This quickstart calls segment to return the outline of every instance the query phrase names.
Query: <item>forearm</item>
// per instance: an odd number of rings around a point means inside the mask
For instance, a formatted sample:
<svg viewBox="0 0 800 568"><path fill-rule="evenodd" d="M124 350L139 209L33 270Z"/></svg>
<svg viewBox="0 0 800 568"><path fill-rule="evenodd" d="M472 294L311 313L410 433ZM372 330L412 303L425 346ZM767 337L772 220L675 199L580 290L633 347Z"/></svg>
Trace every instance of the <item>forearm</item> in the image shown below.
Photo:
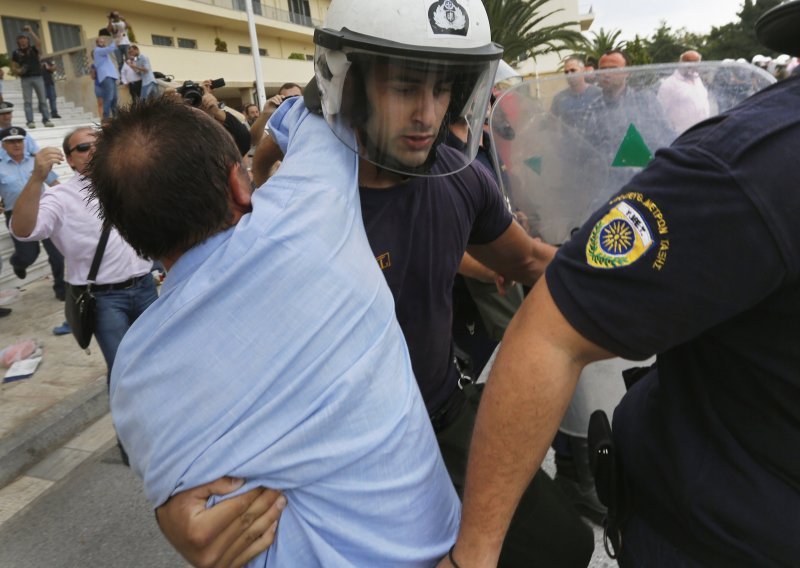
<svg viewBox="0 0 800 568"><path fill-rule="evenodd" d="M28 33L33 41L33 43L37 49L37 50L41 51L41 43L40 39L35 32L31 29L30 30L29 28Z"/></svg>
<svg viewBox="0 0 800 568"><path fill-rule="evenodd" d="M464 276L484 282L494 282L497 274L492 270L477 260L468 253L465 253L459 266L458 273Z"/></svg>
<svg viewBox="0 0 800 568"><path fill-rule="evenodd" d="M568 404L586 358L575 355L581 352L569 348L563 339L575 333L552 302L544 280L537 285L509 326L483 395L470 448L462 522L454 557L465 568L496 565L503 539L519 499L542 461Z"/></svg>
<svg viewBox="0 0 800 568"><path fill-rule="evenodd" d="M39 204L41 196L41 189L45 179L38 175L34 172L23 189L14 206L11 222L11 228L15 235L24 238L31 235L36 226L39 210Z"/></svg>
<svg viewBox="0 0 800 568"><path fill-rule="evenodd" d="M251 171L255 185L259 187L268 179L270 170L277 161L282 159L283 154L278 146L271 137L265 136L258 145L254 154L253 158Z"/></svg>
<svg viewBox="0 0 800 568"><path fill-rule="evenodd" d="M547 266L555 255L557 249L537 239L531 238L516 220L512 222L508 229L493 242L483 245L471 245L467 251L479 261L505 278L529 285L533 285L543 274Z"/></svg>
<svg viewBox="0 0 800 568"><path fill-rule="evenodd" d="M267 122L272 113L268 112L266 111L261 112L255 122L250 126L251 146L257 146L263 137Z"/></svg>

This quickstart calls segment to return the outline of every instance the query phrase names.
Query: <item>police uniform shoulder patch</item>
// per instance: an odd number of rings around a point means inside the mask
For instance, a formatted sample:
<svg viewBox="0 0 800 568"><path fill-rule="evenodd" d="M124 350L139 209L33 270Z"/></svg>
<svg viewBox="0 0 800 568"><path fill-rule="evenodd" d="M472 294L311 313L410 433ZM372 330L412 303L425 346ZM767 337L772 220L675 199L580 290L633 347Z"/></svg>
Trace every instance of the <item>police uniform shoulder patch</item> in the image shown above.
<svg viewBox="0 0 800 568"><path fill-rule="evenodd" d="M592 229L586 247L586 256L588 264L596 268L609 269L627 266L633 263L645 254L654 243L654 236L643 216L632 204L623 201L616 204Z"/></svg>
<svg viewBox="0 0 800 568"><path fill-rule="evenodd" d="M467 36L469 28L469 15L463 6L456 0L440 0L432 2L428 9L428 16L431 30L434 35L456 35Z"/></svg>

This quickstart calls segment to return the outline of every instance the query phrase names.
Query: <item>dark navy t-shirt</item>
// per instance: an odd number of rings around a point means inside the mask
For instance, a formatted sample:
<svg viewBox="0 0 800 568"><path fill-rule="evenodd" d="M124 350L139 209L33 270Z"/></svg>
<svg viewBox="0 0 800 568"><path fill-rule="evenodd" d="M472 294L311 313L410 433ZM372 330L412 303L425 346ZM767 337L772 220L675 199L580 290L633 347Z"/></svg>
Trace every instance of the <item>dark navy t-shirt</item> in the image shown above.
<svg viewBox="0 0 800 568"><path fill-rule="evenodd" d="M800 141L800 78L786 80L752 97L735 110L695 126L664 151L601 210L561 250L545 275L553 297L565 317L581 334L618 355L633 359L658 354L656 367L628 392L614 414L614 433L625 470L633 488L636 511L678 547L708 566L796 566L800 558L800 188L794 168Z"/></svg>
<svg viewBox="0 0 800 568"><path fill-rule="evenodd" d="M407 342L415 375L429 412L435 412L456 388L459 375L453 362L452 343L452 286L461 260L468 244L486 244L498 238L510 225L512 218L496 184L485 168L472 164L458 173L442 177L414 177L401 184L385 189L360 188L362 214L369 242L394 296L397 317ZM445 146L440 146L434 172L439 171L443 164L457 163L459 154Z"/></svg>

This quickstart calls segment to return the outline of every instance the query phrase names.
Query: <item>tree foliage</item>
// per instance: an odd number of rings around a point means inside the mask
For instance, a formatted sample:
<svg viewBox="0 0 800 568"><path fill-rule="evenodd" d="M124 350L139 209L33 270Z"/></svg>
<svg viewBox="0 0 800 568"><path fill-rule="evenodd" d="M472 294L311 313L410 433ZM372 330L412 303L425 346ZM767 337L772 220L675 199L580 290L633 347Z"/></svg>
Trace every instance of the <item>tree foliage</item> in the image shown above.
<svg viewBox="0 0 800 568"><path fill-rule="evenodd" d="M530 57L534 58L549 53L569 49L573 50L584 44L584 36L578 31L579 23L571 21L548 25L544 21L563 9L546 10L549 0L483 0L489 19L493 40L504 47L504 59L509 62Z"/></svg>
<svg viewBox="0 0 800 568"><path fill-rule="evenodd" d="M706 36L703 51L704 57L711 59L738 58L742 57L750 61L755 54L761 54L776 57L777 53L764 47L756 38L754 29L756 21L765 12L771 8L780 4L781 0L745 0L738 15L739 21L712 28L711 32Z"/></svg>
<svg viewBox="0 0 800 568"><path fill-rule="evenodd" d="M587 40L585 54L587 58L599 59L603 54L609 51L621 51L626 49L626 42L619 39L621 32L620 30L611 30L607 31L602 27L598 32L592 31L592 37Z"/></svg>
<svg viewBox="0 0 800 568"><path fill-rule="evenodd" d="M712 29L707 35L694 34L683 28L674 30L663 20L649 37L636 36L631 42L620 40L621 31L602 28L585 36L577 31L578 22L548 24L548 19L563 9L548 9L548 0L483 0L489 18L493 40L505 47L504 59L508 62L565 50L597 60L606 51L625 50L634 64L677 62L681 53L691 49L699 51L705 60L746 58L749 62L756 53L774 57L778 54L762 46L756 38L754 29L756 21L768 10L780 4L782 0L742 0L741 9L737 14L738 20Z"/></svg>
<svg viewBox="0 0 800 568"><path fill-rule="evenodd" d="M637 34L634 39L634 40L626 42L625 50L628 55L632 65L644 65L652 63L654 62L647 48L646 41Z"/></svg>

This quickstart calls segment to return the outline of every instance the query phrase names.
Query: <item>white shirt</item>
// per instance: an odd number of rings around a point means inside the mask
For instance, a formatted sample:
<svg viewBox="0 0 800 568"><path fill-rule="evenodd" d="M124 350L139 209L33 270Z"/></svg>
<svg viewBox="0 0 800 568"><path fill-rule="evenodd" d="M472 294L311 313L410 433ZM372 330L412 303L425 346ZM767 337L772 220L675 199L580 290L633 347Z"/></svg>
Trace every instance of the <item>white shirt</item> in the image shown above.
<svg viewBox="0 0 800 568"><path fill-rule="evenodd" d="M672 75L663 80L659 88L657 97L671 126L677 133L681 133L690 127L710 116L710 107L707 90L702 81L696 72L686 77L677 69Z"/></svg>
<svg viewBox="0 0 800 568"><path fill-rule="evenodd" d="M141 80L141 77L139 73L129 66L127 62L125 62L122 67L121 72L121 80L122 84L127 84Z"/></svg>
<svg viewBox="0 0 800 568"><path fill-rule="evenodd" d="M83 186L89 182L76 173L69 181L46 190L41 196L36 225L30 236L22 238L13 231L13 217L9 228L12 235L20 241L39 241L49 237L65 258L65 280L72 285L83 285L87 283L87 278L102 230L101 220L98 216L96 200L87 201L88 195ZM96 281L97 285L123 282L133 277L144 275L151 270L152 262L139 257L128 243L123 240L116 229L111 229Z"/></svg>
<svg viewBox="0 0 800 568"><path fill-rule="evenodd" d="M119 45L130 45L130 41L127 34L127 29L128 27L125 21L121 20L116 22L112 22L112 27L114 31L114 35L120 34L120 38Z"/></svg>

